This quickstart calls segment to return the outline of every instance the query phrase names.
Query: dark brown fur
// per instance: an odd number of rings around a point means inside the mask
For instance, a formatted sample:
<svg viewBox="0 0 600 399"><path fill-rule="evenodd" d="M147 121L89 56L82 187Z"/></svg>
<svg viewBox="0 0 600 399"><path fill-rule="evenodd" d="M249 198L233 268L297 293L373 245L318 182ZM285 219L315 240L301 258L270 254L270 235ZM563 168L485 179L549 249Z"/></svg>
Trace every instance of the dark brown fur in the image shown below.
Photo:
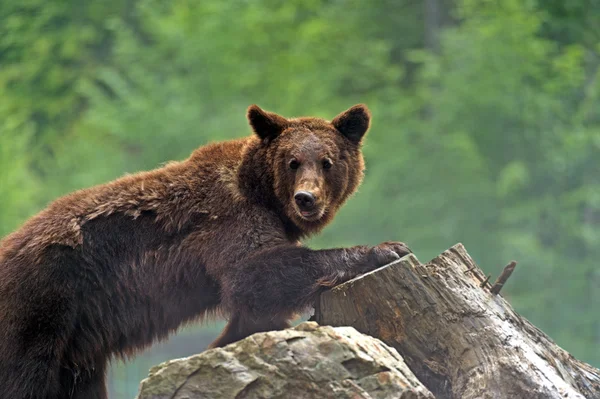
<svg viewBox="0 0 600 399"><path fill-rule="evenodd" d="M300 239L321 230L360 183L364 167L360 147L371 118L365 106L355 106L330 122L314 118L287 119L252 106L247 113L255 134L247 138L212 144L197 149L186 161L171 163L157 170L127 176L104 185L78 191L57 200L0 243L0 398L106 398L105 371L111 356L129 356L176 330L183 324L218 311L229 317L229 324L211 347L222 346L257 332L285 328L290 317L311 305L319 291L386 263L410 251L401 243L385 243L378 246L313 251L300 245ZM313 193L316 199L315 212L305 218L294 204L294 194L300 189ZM300 165L293 171L289 165L292 159Z"/></svg>

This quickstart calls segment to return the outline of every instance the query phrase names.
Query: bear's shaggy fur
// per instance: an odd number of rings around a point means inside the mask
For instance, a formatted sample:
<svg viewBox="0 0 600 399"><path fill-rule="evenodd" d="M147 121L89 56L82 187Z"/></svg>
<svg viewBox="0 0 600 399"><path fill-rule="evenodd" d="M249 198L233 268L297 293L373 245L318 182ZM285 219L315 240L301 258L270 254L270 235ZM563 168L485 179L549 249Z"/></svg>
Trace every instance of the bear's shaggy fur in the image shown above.
<svg viewBox="0 0 600 399"><path fill-rule="evenodd" d="M312 250L302 246L298 240L321 230L358 186L363 176L362 140L369 127L370 115L365 105L356 105L330 121L316 118L287 119L251 105L247 116L255 133L250 137L207 145L194 151L188 159L73 193L58 199L0 242L0 398L33 398L106 398L105 371L111 356L129 356L176 330L180 325L219 311L230 321L212 347L222 346L261 331L285 328L293 315L311 305L319 291L387 263L410 252L403 243L384 243L374 247L360 246L340 249Z"/></svg>

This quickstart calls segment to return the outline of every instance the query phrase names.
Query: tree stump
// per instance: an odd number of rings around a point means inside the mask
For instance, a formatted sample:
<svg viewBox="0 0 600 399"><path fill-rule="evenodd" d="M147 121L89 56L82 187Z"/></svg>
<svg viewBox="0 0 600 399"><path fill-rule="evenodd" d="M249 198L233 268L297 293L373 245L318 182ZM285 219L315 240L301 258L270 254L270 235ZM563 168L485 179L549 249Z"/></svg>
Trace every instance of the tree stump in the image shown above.
<svg viewBox="0 0 600 399"><path fill-rule="evenodd" d="M600 371L576 359L559 347L541 331L515 312L505 299L490 292L491 285L461 244L457 244L427 264L421 264L413 254L395 262L343 284L323 293L317 301L313 319L322 325L351 326L361 332L380 339L397 350L420 381L438 398L545 398L600 398Z"/></svg>

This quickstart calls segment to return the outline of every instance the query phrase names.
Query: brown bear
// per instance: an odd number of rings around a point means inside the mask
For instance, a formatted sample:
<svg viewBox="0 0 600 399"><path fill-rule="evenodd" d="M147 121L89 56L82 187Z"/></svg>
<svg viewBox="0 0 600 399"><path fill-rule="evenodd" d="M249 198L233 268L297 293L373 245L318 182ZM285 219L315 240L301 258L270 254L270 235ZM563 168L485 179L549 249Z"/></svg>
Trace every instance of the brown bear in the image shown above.
<svg viewBox="0 0 600 399"><path fill-rule="evenodd" d="M210 144L195 150L189 158L152 171L125 176L110 183L72 193L57 200L0 242L0 398L106 398L105 369L112 356L127 357L176 330L183 324L218 312L228 317L228 325L211 347L219 347L261 331L287 328L290 317L309 308L320 291L385 264L411 251L401 242L387 242L374 247L360 246L339 249L313 250L302 246L299 240L321 230L362 181L364 165L360 145L370 123L370 114L365 105L356 105L329 121L317 118L288 119L252 105L246 113L254 134L246 138Z"/></svg>

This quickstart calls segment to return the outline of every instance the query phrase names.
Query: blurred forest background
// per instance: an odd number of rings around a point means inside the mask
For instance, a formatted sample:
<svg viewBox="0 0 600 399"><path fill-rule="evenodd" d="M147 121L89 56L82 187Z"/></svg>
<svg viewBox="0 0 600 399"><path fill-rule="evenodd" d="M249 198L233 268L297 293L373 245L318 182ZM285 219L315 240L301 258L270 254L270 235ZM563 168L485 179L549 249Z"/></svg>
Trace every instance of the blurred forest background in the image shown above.
<svg viewBox="0 0 600 399"><path fill-rule="evenodd" d="M245 109L251 102L286 116L314 115L329 119L354 103L367 102L373 113L373 125L365 146L367 169L365 184L322 235L309 242L314 248L405 240L423 262L461 241L484 269L495 277L509 260L516 259L520 265L503 292L516 309L578 358L600 367L600 1L546 0L253 0L4 0L0 4L0 234L4 236L59 195L188 156L194 148L209 142L248 135ZM223 324L215 321L207 326L189 328L126 364L116 361L110 371L110 390L113 398L133 397L150 366L164 360L201 352Z"/></svg>

